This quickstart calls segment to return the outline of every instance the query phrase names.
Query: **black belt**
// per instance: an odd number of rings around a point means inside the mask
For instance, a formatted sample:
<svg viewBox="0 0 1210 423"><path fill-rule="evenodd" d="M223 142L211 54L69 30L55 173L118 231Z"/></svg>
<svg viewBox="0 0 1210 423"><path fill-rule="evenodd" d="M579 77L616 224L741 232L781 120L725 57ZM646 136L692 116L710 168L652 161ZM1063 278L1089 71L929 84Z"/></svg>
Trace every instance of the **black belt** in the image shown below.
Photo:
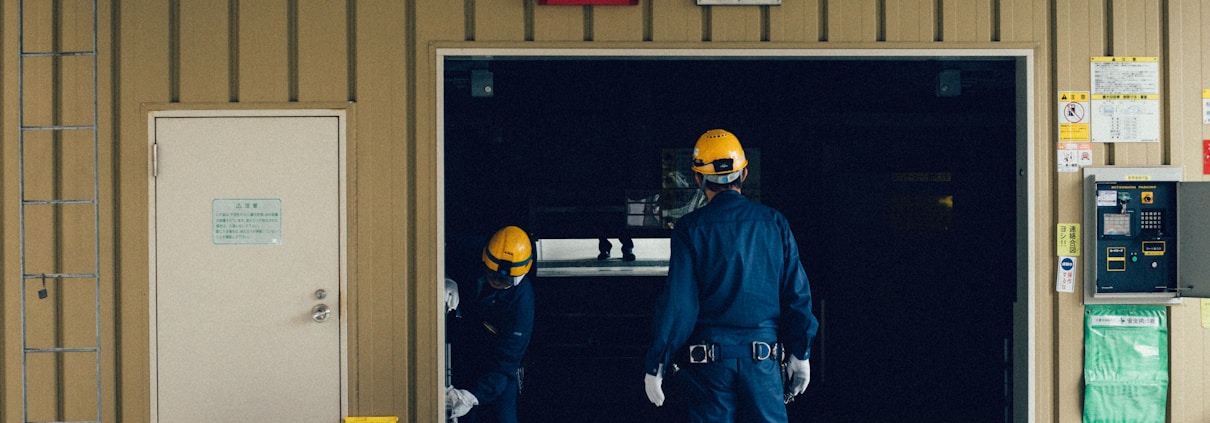
<svg viewBox="0 0 1210 423"><path fill-rule="evenodd" d="M773 359L780 361L784 352L781 343L770 343L759 341L754 341L749 344L733 345L723 345L708 343L689 345L689 363L694 364L710 363L726 359L750 358L755 361L762 361L768 359Z"/></svg>

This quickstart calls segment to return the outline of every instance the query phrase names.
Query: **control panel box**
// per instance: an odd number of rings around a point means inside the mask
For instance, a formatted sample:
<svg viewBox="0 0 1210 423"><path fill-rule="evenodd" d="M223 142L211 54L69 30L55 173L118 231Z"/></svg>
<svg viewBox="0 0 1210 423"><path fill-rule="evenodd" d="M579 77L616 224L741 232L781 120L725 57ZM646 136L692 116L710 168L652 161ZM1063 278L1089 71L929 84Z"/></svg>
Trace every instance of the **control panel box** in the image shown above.
<svg viewBox="0 0 1210 423"><path fill-rule="evenodd" d="M1210 213L1205 206L1210 200L1206 182L1182 182L1180 167L1119 168L1115 167L1095 168L1091 167L1084 170L1085 232L1085 303L1130 303L1153 304L1179 303L1181 297L1203 297L1210 292L1210 253L1210 234L1196 225L1206 223Z"/></svg>

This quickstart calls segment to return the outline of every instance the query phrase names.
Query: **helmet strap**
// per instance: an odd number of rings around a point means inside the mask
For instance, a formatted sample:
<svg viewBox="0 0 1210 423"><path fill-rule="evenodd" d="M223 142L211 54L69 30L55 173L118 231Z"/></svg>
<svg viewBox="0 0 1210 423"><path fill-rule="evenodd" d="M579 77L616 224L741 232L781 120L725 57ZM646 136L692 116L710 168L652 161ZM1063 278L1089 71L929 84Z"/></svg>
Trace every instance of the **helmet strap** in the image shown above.
<svg viewBox="0 0 1210 423"><path fill-rule="evenodd" d="M721 158L723 159L718 159L713 162L713 167L715 172L722 173L727 173L733 169L734 159L728 158Z"/></svg>
<svg viewBox="0 0 1210 423"><path fill-rule="evenodd" d="M497 265L497 269L493 272L501 276L512 277L511 274L512 269L516 267L522 267L529 263L533 258L532 256L521 262L515 262L497 258L490 254L488 254L488 258Z"/></svg>
<svg viewBox="0 0 1210 423"><path fill-rule="evenodd" d="M497 265L497 269L496 273L501 276L510 277L510 273L513 266L513 262L505 260L495 260Z"/></svg>

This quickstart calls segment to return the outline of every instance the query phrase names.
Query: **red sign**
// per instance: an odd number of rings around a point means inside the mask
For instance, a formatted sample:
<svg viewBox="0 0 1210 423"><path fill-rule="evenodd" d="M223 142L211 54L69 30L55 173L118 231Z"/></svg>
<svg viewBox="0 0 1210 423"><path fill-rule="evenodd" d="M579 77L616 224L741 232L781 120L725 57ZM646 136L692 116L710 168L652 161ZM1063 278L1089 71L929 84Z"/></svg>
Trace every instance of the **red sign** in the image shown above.
<svg viewBox="0 0 1210 423"><path fill-rule="evenodd" d="M1203 151L1204 165L1203 174L1210 175L1210 140L1203 140Z"/></svg>
<svg viewBox="0 0 1210 423"><path fill-rule="evenodd" d="M538 5L637 5L639 0L539 0Z"/></svg>

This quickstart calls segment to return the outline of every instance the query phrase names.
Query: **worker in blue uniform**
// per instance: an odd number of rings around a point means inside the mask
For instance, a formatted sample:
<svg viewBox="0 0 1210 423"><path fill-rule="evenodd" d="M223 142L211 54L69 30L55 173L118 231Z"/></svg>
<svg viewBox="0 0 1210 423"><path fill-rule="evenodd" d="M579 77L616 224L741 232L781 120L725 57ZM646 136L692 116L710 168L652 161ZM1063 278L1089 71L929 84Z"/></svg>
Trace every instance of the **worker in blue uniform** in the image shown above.
<svg viewBox="0 0 1210 423"><path fill-rule="evenodd" d="M675 224L670 241L671 254L665 288L658 299L653 322L653 340L646 355L644 387L649 400L658 407L664 403L663 377L675 371L682 386L692 422L787 422L786 402L805 390L810 380L810 347L819 325L813 314L809 283L799 257L797 244L785 217L778 211L745 199L741 192L748 162L736 135L717 128L702 134L693 151L693 171L708 200L706 205L680 218Z"/></svg>
<svg viewBox="0 0 1210 423"><path fill-rule="evenodd" d="M519 369L530 340L534 319L534 291L527 275L533 263L533 248L529 237L520 227L508 226L497 231L482 250L483 275L473 283L461 284L446 280L447 312L453 311L454 318L449 320L452 349L452 383L446 390L446 404L451 418L458 418L460 422L517 422L517 398L520 390Z"/></svg>

